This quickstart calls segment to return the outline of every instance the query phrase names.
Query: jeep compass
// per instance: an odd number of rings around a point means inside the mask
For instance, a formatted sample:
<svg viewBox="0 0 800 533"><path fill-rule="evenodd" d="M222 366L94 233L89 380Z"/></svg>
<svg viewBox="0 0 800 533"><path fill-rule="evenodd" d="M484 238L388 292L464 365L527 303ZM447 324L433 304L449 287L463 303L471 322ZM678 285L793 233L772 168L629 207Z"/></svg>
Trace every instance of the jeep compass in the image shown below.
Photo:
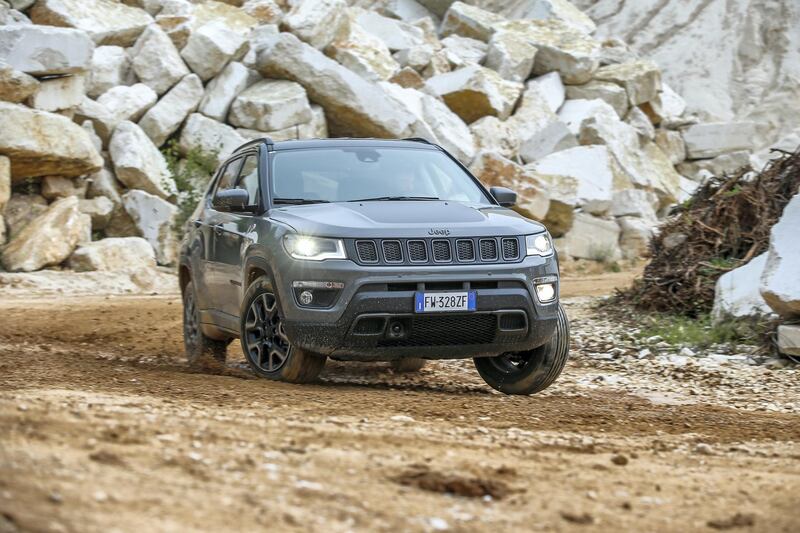
<svg viewBox="0 0 800 533"><path fill-rule="evenodd" d="M238 336L246 359L257 376L302 384L317 378L328 358L353 361L389 361L398 372L420 369L426 359L471 359L487 385L507 394L529 394L543 390L557 378L568 358L569 324L559 301L559 273L557 256L546 228L510 209L517 198L513 191L500 187L485 188L462 164L440 147L423 140L328 139L274 142L261 138L240 146L219 168L190 219L181 244L179 274L183 298L185 347L190 363L208 355L224 362L228 344Z"/></svg>

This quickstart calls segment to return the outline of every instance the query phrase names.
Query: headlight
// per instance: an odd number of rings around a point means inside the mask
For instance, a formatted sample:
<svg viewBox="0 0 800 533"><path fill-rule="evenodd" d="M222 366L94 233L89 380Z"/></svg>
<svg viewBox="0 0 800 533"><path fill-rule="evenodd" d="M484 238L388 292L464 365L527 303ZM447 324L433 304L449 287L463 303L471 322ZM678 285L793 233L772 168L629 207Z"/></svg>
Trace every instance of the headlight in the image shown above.
<svg viewBox="0 0 800 533"><path fill-rule="evenodd" d="M296 259L318 261L329 259L346 259L346 254L342 240L326 238L297 235L287 235L284 239L284 245L289 255Z"/></svg>
<svg viewBox="0 0 800 533"><path fill-rule="evenodd" d="M546 256L551 254L553 250L552 244L548 234L546 232L538 234L526 236L526 255L533 255Z"/></svg>

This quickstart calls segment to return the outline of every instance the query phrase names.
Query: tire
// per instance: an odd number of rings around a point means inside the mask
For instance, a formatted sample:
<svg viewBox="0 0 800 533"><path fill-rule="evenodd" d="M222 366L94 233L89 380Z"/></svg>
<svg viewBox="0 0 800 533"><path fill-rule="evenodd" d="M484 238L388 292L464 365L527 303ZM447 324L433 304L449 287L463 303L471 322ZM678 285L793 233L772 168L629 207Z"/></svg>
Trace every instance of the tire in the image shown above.
<svg viewBox="0 0 800 533"><path fill-rule="evenodd" d="M495 357L474 358L474 363L480 375L489 386L505 394L522 395L534 394L545 389L555 381L562 371L569 357L569 321L563 309L559 303L556 329L550 340L541 347L525 352L506 353Z"/></svg>
<svg viewBox="0 0 800 533"><path fill-rule="evenodd" d="M213 339L204 335L200 327L199 311L196 305L196 295L193 284L190 280L183 290L183 324L184 346L187 359L190 365L201 365L211 360L224 365L226 360L228 346L231 341Z"/></svg>
<svg viewBox="0 0 800 533"><path fill-rule="evenodd" d="M249 287L245 295L240 315L241 341L242 350L251 368L258 376L273 380L294 383L307 383L316 380L325 365L326 357L306 351L292 345L284 331L282 323L283 317L277 297L274 293L269 278L262 276L254 281Z"/></svg>
<svg viewBox="0 0 800 533"><path fill-rule="evenodd" d="M408 357L399 359L390 361L390 367L397 373L411 373L420 371L425 365L426 361L423 358Z"/></svg>

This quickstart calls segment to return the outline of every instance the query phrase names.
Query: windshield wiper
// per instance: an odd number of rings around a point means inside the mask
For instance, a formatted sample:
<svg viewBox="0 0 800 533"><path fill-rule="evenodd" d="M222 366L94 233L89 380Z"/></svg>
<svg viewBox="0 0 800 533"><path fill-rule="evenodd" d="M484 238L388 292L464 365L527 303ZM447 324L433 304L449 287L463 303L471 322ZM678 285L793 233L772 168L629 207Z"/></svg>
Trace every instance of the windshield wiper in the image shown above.
<svg viewBox="0 0 800 533"><path fill-rule="evenodd" d="M311 204L324 203L330 203L329 201L320 199L313 199L291 198L273 198L273 204L303 205Z"/></svg>
<svg viewBox="0 0 800 533"><path fill-rule="evenodd" d="M356 202L379 201L432 201L441 200L437 197L417 196L382 196L384 197L365 198L361 199L349 200L349 202Z"/></svg>

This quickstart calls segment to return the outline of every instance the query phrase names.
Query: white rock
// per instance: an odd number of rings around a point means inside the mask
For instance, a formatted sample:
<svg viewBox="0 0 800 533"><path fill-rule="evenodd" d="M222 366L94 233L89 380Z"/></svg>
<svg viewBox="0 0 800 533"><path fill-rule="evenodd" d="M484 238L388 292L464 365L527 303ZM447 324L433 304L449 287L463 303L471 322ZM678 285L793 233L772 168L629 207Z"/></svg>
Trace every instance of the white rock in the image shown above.
<svg viewBox="0 0 800 533"><path fill-rule="evenodd" d="M89 175L87 179L88 185L87 194L87 198L93 198L104 197L108 199L117 207L121 206L121 187L109 166L105 166L94 173Z"/></svg>
<svg viewBox="0 0 800 533"><path fill-rule="evenodd" d="M727 123L720 122L697 124L689 127L683 133L689 159L711 158L724 153L739 150L751 150L753 146L753 141L755 134L755 124L751 122L733 122Z"/></svg>
<svg viewBox="0 0 800 533"><path fill-rule="evenodd" d="M259 54L259 72L266 77L288 79L300 83L306 90L310 100L324 107L331 132L336 136L393 138L414 136L417 129L425 127L414 114L393 104L381 86L369 82L288 33L283 33ZM325 76L320 77L318 72L325 72Z"/></svg>
<svg viewBox="0 0 800 533"><path fill-rule="evenodd" d="M679 186L679 190L677 200L678 203L682 203L686 201L691 198L694 193L700 185L700 183L686 178L680 175Z"/></svg>
<svg viewBox="0 0 800 533"><path fill-rule="evenodd" d="M154 21L146 11L108 0L38 0L30 12L31 20L36 24L77 28L89 34L96 44L130 46L147 26Z"/></svg>
<svg viewBox="0 0 800 533"><path fill-rule="evenodd" d="M149 87L141 82L131 86L118 86L113 88L106 92L97 99L97 102L107 109L113 119L116 123L127 120L136 122L156 103L158 98L156 93Z"/></svg>
<svg viewBox="0 0 800 533"><path fill-rule="evenodd" d="M761 254L753 259L748 263L724 274L718 279L715 289L715 296L712 314L714 322L719 323L731 317L735 318L770 314L770 308L759 292L759 282L767 260L767 254Z"/></svg>
<svg viewBox="0 0 800 533"><path fill-rule="evenodd" d="M661 90L655 97L641 107L650 118L655 125L670 120L676 120L683 115L687 107L686 101L666 84L662 82L661 86Z"/></svg>
<svg viewBox="0 0 800 533"><path fill-rule="evenodd" d="M564 122L572 133L579 134L585 121L593 118L604 121L614 121L619 122L617 115L613 108L603 100L597 99L589 100L578 99L574 100L567 100L558 112L558 116L562 122Z"/></svg>
<svg viewBox="0 0 800 533"><path fill-rule="evenodd" d="M52 201L61 198L71 196L84 197L87 189L87 185L84 179L78 178L72 179L59 176L47 176L42 179L41 184L41 195L48 200Z"/></svg>
<svg viewBox="0 0 800 533"><path fill-rule="evenodd" d="M214 77L222 71L229 61L236 61L242 58L247 51L249 44L245 38L233 32L223 22L212 22L201 27L192 33L181 53L182 57L193 71L205 81Z"/></svg>
<svg viewBox="0 0 800 533"><path fill-rule="evenodd" d="M113 202L109 199L102 196L89 199L79 199L79 211L84 214L89 215L91 219L91 226L93 231L105 229L110 219L115 207Z"/></svg>
<svg viewBox="0 0 800 533"><path fill-rule="evenodd" d="M80 122L81 127L89 136L93 145L98 152L101 152L103 148L103 143L102 139L98 136L92 123L90 120L84 120ZM75 110L69 110L73 112Z"/></svg>
<svg viewBox="0 0 800 533"><path fill-rule="evenodd" d="M564 253L575 258L588 259L603 262L612 262L620 259L622 254L618 244L620 233L620 229L615 221L598 218L585 213L576 213L574 219L572 227L560 241L557 245L560 253Z"/></svg>
<svg viewBox="0 0 800 533"><path fill-rule="evenodd" d="M87 93L90 97L95 98L112 88L121 85L132 85L136 80L132 70L130 60L124 48L117 46L98 46L94 51L92 58Z"/></svg>
<svg viewBox="0 0 800 533"><path fill-rule="evenodd" d="M181 131L179 142L179 148L184 155L193 149L209 154L216 154L217 161L221 163L237 148L246 141L234 128L209 118L195 112L189 116Z"/></svg>
<svg viewBox="0 0 800 533"><path fill-rule="evenodd" d="M0 102L0 115L2 119L0 130L0 154L10 157L12 180L18 180L28 177L59 175L69 177L82 175L100 169L103 161L85 130L64 116L30 109L21 105Z"/></svg>
<svg viewBox="0 0 800 533"><path fill-rule="evenodd" d="M741 150L738 151L726 153L710 159L703 159L683 162L677 166L677 170L684 175L692 179L699 180L705 175L721 176L732 173L750 164L750 152Z"/></svg>
<svg viewBox="0 0 800 533"><path fill-rule="evenodd" d="M496 26L497 31L508 31L518 33L537 49L533 72L539 76L555 70L559 73L564 83L571 84L581 84L589 82L599 65L600 44L582 32L574 29L555 19L549 20L518 20L501 23Z"/></svg>
<svg viewBox="0 0 800 533"><path fill-rule="evenodd" d="M592 33L596 30L596 26L592 19L573 5L567 0L532 0L526 8L526 18L547 20L550 19L556 19L577 30L588 34Z"/></svg>
<svg viewBox="0 0 800 533"><path fill-rule="evenodd" d="M86 97L73 109L75 122L82 123L89 121L92 125L94 131L100 138L103 144L106 145L110 137L119 120L106 106Z"/></svg>
<svg viewBox="0 0 800 533"><path fill-rule="evenodd" d="M800 194L796 194L787 205L779 221L772 227L768 254L760 283L760 293L774 311L784 317L791 317L800 315L800 286L798 282L800 270L800 247L797 243L798 228L800 228Z"/></svg>
<svg viewBox="0 0 800 533"><path fill-rule="evenodd" d="M23 102L36 92L39 86L39 82L34 78L6 64L0 62L0 100L13 103L18 103Z"/></svg>
<svg viewBox="0 0 800 533"><path fill-rule="evenodd" d="M530 87L531 84L535 84L538 88L539 93L543 96L549 107L553 113L557 113L565 101L566 95L566 90L560 76L557 72L552 72L537 77L527 82L526 87Z"/></svg>
<svg viewBox="0 0 800 533"><path fill-rule="evenodd" d="M603 101L610 105L615 111L620 119L625 117L629 108L629 104L627 94L624 88L614 83L593 80L585 84L579 85L571 85L566 87L566 97L572 100L593 100L598 99Z"/></svg>
<svg viewBox="0 0 800 533"><path fill-rule="evenodd" d="M292 8L283 20L283 25L292 33L315 48L322 49L332 42L336 37L344 34L347 30L348 20L346 9L347 5L344 0L299 0L293 4Z"/></svg>
<svg viewBox="0 0 800 533"><path fill-rule="evenodd" d="M199 111L208 117L221 122L226 120L232 101L251 83L252 77L249 70L239 62L230 62L223 71L206 86L205 92L199 106Z"/></svg>
<svg viewBox="0 0 800 533"><path fill-rule="evenodd" d="M522 82L528 79L532 70L537 49L529 43L526 39L518 34L510 32L498 32L493 34L489 41L486 55L485 66L496 71L503 78L511 81Z"/></svg>
<svg viewBox="0 0 800 533"><path fill-rule="evenodd" d="M9 199L3 211L5 222L7 229L7 239L12 239L17 235L33 220L48 210L48 203L42 195L34 194L13 194Z"/></svg>
<svg viewBox="0 0 800 533"><path fill-rule="evenodd" d="M93 42L85 32L72 29L30 25L0 27L0 60L15 69L35 76L62 74L81 73L89 68L94 48Z"/></svg>
<svg viewBox="0 0 800 533"><path fill-rule="evenodd" d="M476 150L496 153L508 159L514 159L518 157L520 146L520 141L516 127L511 121L502 121L496 117L492 116L487 116L472 123L469 127L476 145Z"/></svg>
<svg viewBox="0 0 800 533"><path fill-rule="evenodd" d="M276 130L311 121L311 111L306 92L300 84L292 81L267 79L253 85L239 94L232 104L228 119L231 125L264 131Z"/></svg>
<svg viewBox="0 0 800 533"><path fill-rule="evenodd" d="M71 269L78 272L95 271L120 272L130 272L145 268L156 268L156 259L154 250L148 241L140 237L128 237L126 238L108 238L84 244L78 247L70 257L68 264Z"/></svg>
<svg viewBox="0 0 800 533"><path fill-rule="evenodd" d="M241 8L249 15L256 19L261 25L275 24L279 24L283 18L284 14L279 5L273 0L246 0Z"/></svg>
<svg viewBox="0 0 800 533"><path fill-rule="evenodd" d="M623 189L613 193L610 214L616 217L636 217L651 221L655 221L657 218L655 209L659 206L659 198L654 192L640 189Z"/></svg>
<svg viewBox="0 0 800 533"><path fill-rule="evenodd" d="M642 140L655 140L655 129L646 114L638 107L632 107L625 117L625 122L635 129Z"/></svg>
<svg viewBox="0 0 800 533"><path fill-rule="evenodd" d="M379 7L381 13L393 18L397 18L406 22L414 22L425 18L434 16L430 11L415 0L383 0Z"/></svg>
<svg viewBox="0 0 800 533"><path fill-rule="evenodd" d="M527 87L523 95L521 103L516 111L509 121L516 129L520 145L519 153L523 160L529 163L534 162L554 152L577 146L577 139L564 122L551 111L551 106L540 85L536 83L530 83Z"/></svg>
<svg viewBox="0 0 800 533"><path fill-rule="evenodd" d="M455 34L488 42L494 32L494 25L505 21L504 17L483 9L458 1L451 4L444 16L440 30L441 35L445 37L451 34Z"/></svg>
<svg viewBox="0 0 800 533"><path fill-rule="evenodd" d="M341 36L334 39L326 49L326 54L335 59L341 64L370 81L381 81L389 79L400 67L397 61L393 58L389 49L382 40L361 28L357 23L352 22L348 32L340 32Z"/></svg>
<svg viewBox="0 0 800 533"><path fill-rule="evenodd" d="M423 44L403 49L397 52L393 56L400 66L412 68L421 73L430 63L433 57L435 51L432 45L426 44Z"/></svg>
<svg viewBox="0 0 800 533"><path fill-rule="evenodd" d="M139 125L157 147L162 145L180 126L189 114L195 111L203 95L203 84L197 75L191 73L173 87L156 105L149 109L140 121Z"/></svg>
<svg viewBox="0 0 800 533"><path fill-rule="evenodd" d="M174 264L177 257L177 244L173 229L174 220L179 208L156 196L140 190L131 190L123 195L123 203L124 207L136 226L140 234L151 246L155 252L158 263L164 265Z"/></svg>
<svg viewBox="0 0 800 533"><path fill-rule="evenodd" d="M596 80L615 83L624 88L628 96L629 103L634 106L646 103L654 99L661 88L661 73L656 64L650 61L640 60L605 66L598 69L594 76Z"/></svg>
<svg viewBox="0 0 800 533"><path fill-rule="evenodd" d="M189 70L168 35L158 25L150 25L142 34L136 42L130 53L133 69L140 81L154 90L158 95L162 95L188 74Z"/></svg>
<svg viewBox="0 0 800 533"><path fill-rule="evenodd" d="M442 102L431 96L415 89L406 89L384 81L382 85L386 91L407 109L415 114L418 118L430 127L431 135L422 135L426 138L441 145L464 164L468 164L475 155L473 135L470 130L464 122Z"/></svg>
<svg viewBox="0 0 800 533"><path fill-rule="evenodd" d="M328 137L327 121L324 109L320 106L315 104L311 104L312 118L308 123L298 125L297 128L298 134L297 139L322 139Z"/></svg>
<svg viewBox="0 0 800 533"><path fill-rule="evenodd" d="M513 189L517 194L517 202L514 209L530 219L545 220L550 206L550 199L542 184L538 180L535 175L512 161L496 153L482 151L477 154L470 167L470 171L487 187L499 186Z"/></svg>
<svg viewBox="0 0 800 533"><path fill-rule="evenodd" d="M624 259L634 259L645 257L649 251L649 245L653 235L653 221L647 219L636 217L623 216L616 219L620 229L619 247Z"/></svg>
<svg viewBox="0 0 800 533"><path fill-rule="evenodd" d="M137 125L128 121L123 121L116 128L109 144L109 150L117 178L130 189L139 189L163 198L168 198L177 194L176 187L163 156L142 129Z"/></svg>
<svg viewBox="0 0 800 533"><path fill-rule="evenodd" d="M459 67L470 64L478 64L482 63L487 54L487 44L481 41L471 38L455 35L451 35L441 40L441 43L451 60L451 66L458 66Z"/></svg>
<svg viewBox="0 0 800 533"><path fill-rule="evenodd" d="M778 325L777 336L777 343L779 352L790 355L800 356L800 325L784 325Z"/></svg>
<svg viewBox="0 0 800 533"><path fill-rule="evenodd" d="M510 115L518 99L523 87L521 84L505 80L492 70L476 65L470 65L459 70L433 77L427 80L426 87L432 94L442 98L447 105L466 122L470 123L489 115L504 119Z"/></svg>
<svg viewBox="0 0 800 533"><path fill-rule="evenodd" d="M74 74L61 77L44 79L40 81L39 88L37 92L31 97L28 103L32 107L45 111L56 111L71 108L80 104L86 93L85 75L81 74Z"/></svg>
<svg viewBox="0 0 800 533"><path fill-rule="evenodd" d="M686 157L686 148L681 134L676 131L661 129L657 129L654 140L656 144L664 153L672 164L676 165L684 161Z"/></svg>
<svg viewBox="0 0 800 533"><path fill-rule="evenodd" d="M11 167L9 158L5 156L0 156L0 214L3 213L5 206L8 202L11 195Z"/></svg>
<svg viewBox="0 0 800 533"><path fill-rule="evenodd" d="M89 216L81 213L78 208L78 197L71 196L56 201L42 214L33 220L6 245L2 252L2 264L7 271L35 271L47 266L58 265L70 255L78 243L90 240L91 234L91 221Z"/></svg>
<svg viewBox="0 0 800 533"><path fill-rule="evenodd" d="M423 30L413 25L394 19L386 17L370 11L361 10L355 14L355 22L367 32L382 40L391 51L396 51L420 45L425 44L424 34Z"/></svg>

